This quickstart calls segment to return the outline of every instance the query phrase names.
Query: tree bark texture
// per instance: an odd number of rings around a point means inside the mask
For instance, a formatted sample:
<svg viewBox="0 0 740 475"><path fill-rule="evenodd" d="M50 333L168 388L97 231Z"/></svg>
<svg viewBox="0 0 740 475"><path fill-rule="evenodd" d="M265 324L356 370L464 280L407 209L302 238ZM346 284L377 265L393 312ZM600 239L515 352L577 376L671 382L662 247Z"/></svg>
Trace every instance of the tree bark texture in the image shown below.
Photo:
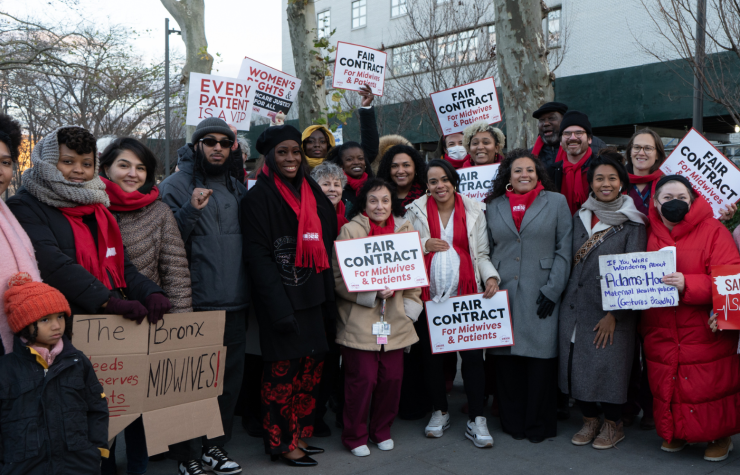
<svg viewBox="0 0 740 475"><path fill-rule="evenodd" d="M498 70L504 101L508 149L533 147L538 134L536 121L531 114L544 103L554 99L554 92L547 60L546 45L542 28L542 9L540 0L494 0L496 11L495 27L496 31Z"/></svg>

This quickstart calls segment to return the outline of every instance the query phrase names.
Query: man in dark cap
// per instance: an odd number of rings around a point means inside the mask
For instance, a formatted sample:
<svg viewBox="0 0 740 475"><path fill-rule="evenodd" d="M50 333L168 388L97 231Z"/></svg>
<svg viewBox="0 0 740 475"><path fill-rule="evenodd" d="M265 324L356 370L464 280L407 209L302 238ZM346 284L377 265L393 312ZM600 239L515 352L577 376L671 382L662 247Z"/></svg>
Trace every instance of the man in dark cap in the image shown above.
<svg viewBox="0 0 740 475"><path fill-rule="evenodd" d="M242 232L239 215L242 198L247 193L244 185L230 175L229 171L242 163L233 163L230 151L236 135L221 118L208 118L199 123L192 137L192 141L178 150L178 162L179 172L169 177L159 185L161 198L173 211L186 247L192 282L192 304L195 311L226 310L224 344L227 348L224 375L223 393L218 398L224 434L214 439L198 438L170 446L169 456L179 462L178 473L182 475L202 474L204 467L220 475L242 473L242 468L228 456L223 447L231 437L235 408L243 377L246 340L246 317L249 304L249 293L246 267L242 258Z"/></svg>
<svg viewBox="0 0 740 475"><path fill-rule="evenodd" d="M560 132L560 123L564 115L569 110L566 104L558 102L548 102L532 113L533 118L538 119L538 127L539 135L531 152L535 155L548 167L556 161L560 146L561 139ZM596 153L607 145L600 139L593 136L591 147L593 152Z"/></svg>

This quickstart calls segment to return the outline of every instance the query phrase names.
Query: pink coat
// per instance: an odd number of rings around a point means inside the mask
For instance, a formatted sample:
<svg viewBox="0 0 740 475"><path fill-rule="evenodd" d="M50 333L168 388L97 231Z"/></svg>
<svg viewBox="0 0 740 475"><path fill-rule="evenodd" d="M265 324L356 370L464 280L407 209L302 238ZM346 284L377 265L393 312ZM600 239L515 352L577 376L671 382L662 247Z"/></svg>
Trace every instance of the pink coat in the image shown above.
<svg viewBox="0 0 740 475"><path fill-rule="evenodd" d="M4 202L0 199L0 257L0 298L3 296L11 276L19 272L27 272L36 281L41 282L41 278L32 244L27 234ZM13 352L13 335L8 324L3 303L0 307L0 337L6 354Z"/></svg>

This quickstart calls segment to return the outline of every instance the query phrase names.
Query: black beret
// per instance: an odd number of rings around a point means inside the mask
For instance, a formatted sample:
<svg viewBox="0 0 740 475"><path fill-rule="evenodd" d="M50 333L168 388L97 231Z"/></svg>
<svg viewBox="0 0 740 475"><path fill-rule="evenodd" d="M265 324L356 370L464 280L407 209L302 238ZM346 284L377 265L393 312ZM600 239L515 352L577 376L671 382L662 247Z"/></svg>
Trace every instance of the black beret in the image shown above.
<svg viewBox="0 0 740 475"><path fill-rule="evenodd" d="M290 125L282 125L280 126L273 126L269 127L263 131L257 140L256 144L256 148L260 154L265 155L282 142L289 140L294 140L299 146L302 141L301 133L294 127Z"/></svg>
<svg viewBox="0 0 740 475"><path fill-rule="evenodd" d="M540 116L550 112L559 112L560 114L564 114L568 111L568 107L566 104L558 102L547 102L538 109L533 112L532 116L538 120Z"/></svg>
<svg viewBox="0 0 740 475"><path fill-rule="evenodd" d="M660 189L664 185L669 182L674 181L680 182L687 187L690 191L693 191L693 187L687 178L681 175L668 175L661 177L658 181L656 185L656 190Z"/></svg>
<svg viewBox="0 0 740 475"><path fill-rule="evenodd" d="M579 126L583 128L590 137L592 134L592 130L590 122L587 115L578 111L568 111L563 117L560 124L560 130L561 136L565 129L571 126Z"/></svg>

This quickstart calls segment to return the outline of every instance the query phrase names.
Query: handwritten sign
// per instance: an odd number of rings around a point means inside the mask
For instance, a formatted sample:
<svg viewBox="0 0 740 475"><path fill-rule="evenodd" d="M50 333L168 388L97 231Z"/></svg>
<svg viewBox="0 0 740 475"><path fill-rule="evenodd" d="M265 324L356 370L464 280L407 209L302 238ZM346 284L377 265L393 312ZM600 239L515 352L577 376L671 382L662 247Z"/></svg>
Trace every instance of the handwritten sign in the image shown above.
<svg viewBox="0 0 740 475"><path fill-rule="evenodd" d="M254 83L244 79L229 78L192 72L190 74L186 124L196 126L203 120L210 117L217 117L234 126L239 130L249 130L254 101L257 88Z"/></svg>
<svg viewBox="0 0 740 475"><path fill-rule="evenodd" d="M287 115L296 97L302 81L295 77L246 57L245 56L238 74L239 79L250 81L257 86L254 102L253 111L259 115L273 119L279 111Z"/></svg>
<svg viewBox="0 0 740 475"><path fill-rule="evenodd" d="M685 176L692 185L695 191L703 196L713 209L715 218L719 218L721 209L727 204L736 203L740 197L740 170L732 161L728 159L698 132L692 128L676 147L659 169L666 175L678 174Z"/></svg>
<svg viewBox="0 0 740 475"><path fill-rule="evenodd" d="M387 57L387 53L367 47L339 41L337 47L333 78L333 88L360 91L362 85L368 85L375 96L383 96L385 70Z"/></svg>
<svg viewBox="0 0 740 475"><path fill-rule="evenodd" d="M658 251L656 252L644 252L613 255L599 256L599 263L603 310L608 311L613 310L630 309L639 310L657 307L669 307L678 305L678 292L676 288L662 283L662 277L676 271L675 258L673 253L669 251Z"/></svg>
<svg viewBox="0 0 740 475"><path fill-rule="evenodd" d="M492 77L484 79L430 94L432 102L444 135L461 132L469 125L477 121L483 120L491 124L502 121L497 95L495 83Z"/></svg>
<svg viewBox="0 0 740 475"><path fill-rule="evenodd" d="M487 195L492 190L492 184L498 172L499 164L486 165L459 169L460 180L458 191L462 194L472 199L482 203Z"/></svg>
<svg viewBox="0 0 740 475"><path fill-rule="evenodd" d="M723 266L711 266L711 273L713 281L712 289L714 310L718 315L718 328L723 329L740 330L740 265L725 265Z"/></svg>
<svg viewBox="0 0 740 475"><path fill-rule="evenodd" d="M418 231L402 233L339 241L335 241L335 250L344 282L349 292L380 291L387 287L392 290L402 290L420 287L424 287L429 285Z"/></svg>

